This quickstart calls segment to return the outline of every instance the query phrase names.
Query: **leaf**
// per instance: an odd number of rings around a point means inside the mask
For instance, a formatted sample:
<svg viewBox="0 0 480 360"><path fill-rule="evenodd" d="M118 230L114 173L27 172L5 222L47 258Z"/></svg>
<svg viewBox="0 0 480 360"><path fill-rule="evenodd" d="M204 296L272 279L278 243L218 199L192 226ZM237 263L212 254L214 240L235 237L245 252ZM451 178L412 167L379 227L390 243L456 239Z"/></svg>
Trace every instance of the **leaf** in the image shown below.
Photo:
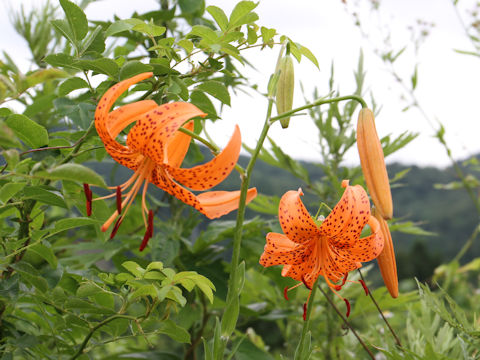
<svg viewBox="0 0 480 360"><path fill-rule="evenodd" d="M217 81L210 80L204 82L196 87L196 88L205 92L216 98L222 102L223 103L230 106L230 96L228 90L225 85Z"/></svg>
<svg viewBox="0 0 480 360"><path fill-rule="evenodd" d="M72 218L68 218L59 220L55 223L54 232L56 233L70 229L85 226L92 225L96 225L100 223L99 221L91 218L83 217L76 217Z"/></svg>
<svg viewBox="0 0 480 360"><path fill-rule="evenodd" d="M228 337L232 334L236 327L237 320L239 315L239 300L238 296L233 295L233 297L227 305L224 313L222 318L221 327L222 333L222 337Z"/></svg>
<svg viewBox="0 0 480 360"><path fill-rule="evenodd" d="M19 139L32 148L39 148L48 145L48 133L46 129L42 126L38 124L24 115L20 114L13 114L8 117L6 121L7 126L14 131L14 132Z"/></svg>
<svg viewBox="0 0 480 360"><path fill-rule="evenodd" d="M51 23L56 30L62 35L71 43L75 45L76 44L75 35L71 29L67 21L63 20L52 20Z"/></svg>
<svg viewBox="0 0 480 360"><path fill-rule="evenodd" d="M205 0L178 0L178 3L180 7L182 15L183 14L195 14L199 16L204 13L205 5Z"/></svg>
<svg viewBox="0 0 480 360"><path fill-rule="evenodd" d="M216 6L211 5L213 6L208 6L206 9L214 19L222 31L226 30L228 26L228 19L226 15L222 9Z"/></svg>
<svg viewBox="0 0 480 360"><path fill-rule="evenodd" d="M230 16L228 27L229 30L235 28L244 24L248 24L252 23L258 19L258 15L251 11L256 8L258 4L257 4L252 1L240 1L235 7L232 12Z"/></svg>
<svg viewBox="0 0 480 360"><path fill-rule="evenodd" d="M139 278L141 278L145 272L145 271L140 265L133 261L127 261L122 263L122 266L135 276Z"/></svg>
<svg viewBox="0 0 480 360"><path fill-rule="evenodd" d="M166 29L165 27L156 25L154 24L148 24L143 22L136 25L131 29L138 32L144 33L152 37L157 37L162 35L165 33Z"/></svg>
<svg viewBox="0 0 480 360"><path fill-rule="evenodd" d="M193 35L198 36L205 40L207 44L214 44L218 42L219 38L215 31L208 27L203 25L197 25L193 26L191 31L188 35L188 36L192 36Z"/></svg>
<svg viewBox="0 0 480 360"><path fill-rule="evenodd" d="M299 45L299 49L302 55L309 59L318 69L319 67L318 61L312 52L307 48L303 46Z"/></svg>
<svg viewBox="0 0 480 360"><path fill-rule="evenodd" d="M76 41L82 40L86 35L88 31L88 22L86 16L80 7L73 3L68 0L60 0L60 4L64 11L68 22L73 33Z"/></svg>
<svg viewBox="0 0 480 360"><path fill-rule="evenodd" d="M166 320L160 323L159 327L156 331L164 334L168 336L177 342L184 343L190 343L190 336L188 332L183 328L177 325L171 320Z"/></svg>
<svg viewBox="0 0 480 360"><path fill-rule="evenodd" d="M47 246L43 244L40 243L35 245L29 249L41 257L48 262L48 264L53 268L51 269L56 269L57 267L58 261L51 247Z"/></svg>
<svg viewBox="0 0 480 360"><path fill-rule="evenodd" d="M75 294L79 297L86 297L102 292L101 288L90 281L84 283L79 286Z"/></svg>
<svg viewBox="0 0 480 360"><path fill-rule="evenodd" d="M26 186L26 183L7 183L1 187L0 190L0 202L5 203L12 198L12 197Z"/></svg>
<svg viewBox="0 0 480 360"><path fill-rule="evenodd" d="M270 42L275 35L276 34L276 30L274 29L270 29L262 26L261 28L261 32L263 43L267 43Z"/></svg>
<svg viewBox="0 0 480 360"><path fill-rule="evenodd" d="M84 53L93 51L99 53L103 53L105 50L105 39L103 33L102 28L99 24L94 30L95 31L91 32L85 40L80 51L80 54L84 54Z"/></svg>
<svg viewBox="0 0 480 360"><path fill-rule="evenodd" d="M124 64L120 70L119 77L120 80L124 80L126 79L145 72L149 72L153 70L153 67L150 65L144 64L139 61L129 61Z"/></svg>
<svg viewBox="0 0 480 360"><path fill-rule="evenodd" d="M107 187L102 177L95 172L91 169L79 164L64 164L47 171L40 171L34 174L37 176L53 180L69 180L82 183L86 183L97 186L105 188Z"/></svg>
<svg viewBox="0 0 480 360"><path fill-rule="evenodd" d="M112 78L116 78L119 71L119 67L115 61L111 59L105 58L101 58L94 60L81 60L75 61L73 65L83 70L92 70L98 73L108 75Z"/></svg>
<svg viewBox="0 0 480 360"><path fill-rule="evenodd" d="M134 300L141 297L149 296L153 298L153 299L157 298L157 291L156 287L152 284L147 284L141 286L137 289L131 294L129 296L131 300Z"/></svg>
<svg viewBox="0 0 480 360"><path fill-rule="evenodd" d="M163 263L159 261L155 261L150 263L147 265L146 271L151 271L156 270L160 271L163 270Z"/></svg>
<svg viewBox="0 0 480 360"><path fill-rule="evenodd" d="M237 270L237 280L236 284L237 290L236 290L239 295L242 291L244 286L245 278L245 261L243 261L238 265Z"/></svg>
<svg viewBox="0 0 480 360"><path fill-rule="evenodd" d="M73 57L69 55L61 53L57 54L54 54L46 56L43 60L47 63L55 67L64 67L77 69L79 68L73 65L75 61Z"/></svg>
<svg viewBox="0 0 480 360"><path fill-rule="evenodd" d="M64 208L68 208L63 198L52 191L51 191L39 186L28 186L23 189L24 199L33 199L43 203Z"/></svg>
<svg viewBox="0 0 480 360"><path fill-rule="evenodd" d="M26 80L28 87L32 87L38 84L46 82L46 81L69 77L68 73L62 70L54 68L38 70L30 74L26 78Z"/></svg>
<svg viewBox="0 0 480 360"><path fill-rule="evenodd" d="M43 293L47 292L48 288L48 284L46 280L42 277L38 275L38 270L28 263L22 261L10 266L16 271L28 282Z"/></svg>
<svg viewBox="0 0 480 360"><path fill-rule="evenodd" d="M193 44L190 40L186 39L182 39L177 42L177 45L185 49L188 55L189 54L192 52L194 44L193 46Z"/></svg>
<svg viewBox="0 0 480 360"><path fill-rule="evenodd" d="M190 99L191 103L198 107L201 110L206 113L207 113L209 118L217 119L218 118L217 113L214 106L209 98L205 94L204 92L197 90L193 90L190 94Z"/></svg>
<svg viewBox="0 0 480 360"><path fill-rule="evenodd" d="M88 88L88 83L84 80L81 78L77 77L73 77L66 80L62 83L60 85L58 89L58 95L60 96L64 96L75 90L83 88Z"/></svg>

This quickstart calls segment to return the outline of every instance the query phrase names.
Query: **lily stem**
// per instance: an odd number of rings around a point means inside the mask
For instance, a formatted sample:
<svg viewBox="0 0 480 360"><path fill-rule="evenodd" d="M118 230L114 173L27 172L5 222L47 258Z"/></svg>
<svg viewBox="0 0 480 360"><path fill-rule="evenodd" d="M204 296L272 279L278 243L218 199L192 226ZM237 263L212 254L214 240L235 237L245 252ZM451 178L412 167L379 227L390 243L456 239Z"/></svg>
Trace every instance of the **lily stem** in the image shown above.
<svg viewBox="0 0 480 360"><path fill-rule="evenodd" d="M364 284L368 291L368 294L370 298L376 307L383 320L386 324L395 339L397 346L402 347L402 345L399 338L384 315L382 311L369 288L367 286L364 278L362 273L359 268L357 270Z"/></svg>
<svg viewBox="0 0 480 360"><path fill-rule="evenodd" d="M327 99L323 98L317 100L312 103L296 108L284 113L278 115L270 119L270 123L274 123L276 121L286 117L289 117L300 111L309 109L320 105L348 100L353 100L359 102L363 108L367 108L367 104L360 96L354 95L349 95Z"/></svg>
<svg viewBox="0 0 480 360"><path fill-rule="evenodd" d="M358 334L353 327L344 316L341 311L337 308L333 301L327 295L320 285L317 286L322 293L338 315L343 321L348 328L350 329L361 345L368 354L372 360L375 360L375 357L371 351L364 342Z"/></svg>
<svg viewBox="0 0 480 360"><path fill-rule="evenodd" d="M310 320L312 312L314 301L315 293L316 293L318 278L313 285L310 296L309 297L306 316L303 326L301 337L295 353L295 360L309 358L304 354L305 348L304 350L305 344L305 338L310 328Z"/></svg>

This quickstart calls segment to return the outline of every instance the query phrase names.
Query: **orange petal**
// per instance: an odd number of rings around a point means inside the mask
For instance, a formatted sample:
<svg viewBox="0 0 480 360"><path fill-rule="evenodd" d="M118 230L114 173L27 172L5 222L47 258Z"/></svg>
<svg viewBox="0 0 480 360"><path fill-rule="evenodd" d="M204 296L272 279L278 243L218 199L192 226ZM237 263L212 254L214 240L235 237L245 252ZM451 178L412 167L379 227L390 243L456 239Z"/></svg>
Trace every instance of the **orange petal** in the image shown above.
<svg viewBox="0 0 480 360"><path fill-rule="evenodd" d="M282 196L279 206L279 220L283 231L289 239L297 243L303 243L315 237L319 236L320 233L315 223L309 214L300 198L303 193L301 189L297 191L289 191Z"/></svg>
<svg viewBox="0 0 480 360"><path fill-rule="evenodd" d="M151 182L170 194L187 204L193 207L211 219L219 217L228 213L238 208L239 199L240 195L240 191L235 191L231 192L227 191L216 191L203 193L196 196L191 192L181 186L171 179L169 175L165 172L161 166L157 166L152 173ZM246 203L248 204L257 194L256 188L250 188L247 193Z"/></svg>
<svg viewBox="0 0 480 360"><path fill-rule="evenodd" d="M373 214L380 224L381 232L384 238L384 246L383 250L377 258L382 277L387 288L390 294L394 298L398 298L398 280L396 262L393 244L391 235L387 223L379 212L373 210Z"/></svg>
<svg viewBox="0 0 480 360"><path fill-rule="evenodd" d="M165 157L164 148L173 140L174 136L181 125L190 119L197 116L207 116L192 104L183 102L175 102L161 105L142 115L137 121L135 125L130 131L127 138L127 145L132 148L150 158L157 164L161 164L165 163Z"/></svg>
<svg viewBox="0 0 480 360"><path fill-rule="evenodd" d="M300 244L295 243L288 239L285 235L271 232L267 234L266 239L267 241L262 255L260 259L260 264L265 267L276 265L299 264L306 261L306 260L310 255L312 251L311 247L307 247Z"/></svg>
<svg viewBox="0 0 480 360"><path fill-rule="evenodd" d="M229 213L234 210L238 209L240 195L240 191L210 191L198 195L197 198L200 201L201 209L198 210L211 219L217 218ZM257 192L256 188L250 188L247 192L246 205L257 196Z"/></svg>
<svg viewBox="0 0 480 360"><path fill-rule="evenodd" d="M188 151L191 140L190 136L179 131L177 131L172 139L168 145L166 150L167 152L167 157L166 162L170 165L175 167L179 167L182 163L185 156ZM190 121L182 127L192 132L194 128L194 121Z"/></svg>
<svg viewBox="0 0 480 360"><path fill-rule="evenodd" d="M199 165L189 169L184 169L167 165L165 167L170 174L176 181L193 190L207 190L217 185L227 177L233 169L238 159L241 145L241 136L238 124L228 144L221 153L205 164Z"/></svg>
<svg viewBox="0 0 480 360"><path fill-rule="evenodd" d="M370 217L370 204L365 190L359 185L351 186L347 185L344 193L339 202L321 225L320 228L321 234L330 238L332 243L336 246L341 247L347 243L351 243L355 242ZM337 236L341 236L341 239L336 239Z"/></svg>

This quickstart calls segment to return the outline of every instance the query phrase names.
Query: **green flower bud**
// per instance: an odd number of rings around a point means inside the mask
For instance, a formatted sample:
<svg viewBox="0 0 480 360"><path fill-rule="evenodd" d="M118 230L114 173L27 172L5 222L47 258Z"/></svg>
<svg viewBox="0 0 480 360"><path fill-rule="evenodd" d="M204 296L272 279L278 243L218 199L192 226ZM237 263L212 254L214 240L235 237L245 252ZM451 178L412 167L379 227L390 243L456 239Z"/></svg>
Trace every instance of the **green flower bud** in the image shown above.
<svg viewBox="0 0 480 360"><path fill-rule="evenodd" d="M289 55L285 55L279 62L278 68L280 72L278 81L277 85L276 100L276 104L278 115L292 110L294 91L294 69L292 57ZM289 124L290 117L287 117L280 120L282 128L287 128Z"/></svg>

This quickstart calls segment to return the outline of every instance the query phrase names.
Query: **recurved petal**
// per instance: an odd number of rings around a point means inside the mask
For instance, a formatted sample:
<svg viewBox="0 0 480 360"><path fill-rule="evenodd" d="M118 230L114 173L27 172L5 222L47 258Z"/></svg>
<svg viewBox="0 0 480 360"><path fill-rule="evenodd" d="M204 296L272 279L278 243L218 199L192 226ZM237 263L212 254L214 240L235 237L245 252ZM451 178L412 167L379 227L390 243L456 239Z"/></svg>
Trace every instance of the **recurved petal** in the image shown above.
<svg viewBox="0 0 480 360"><path fill-rule="evenodd" d="M183 102L175 102L161 105L151 110L138 119L135 125L130 131L127 138L127 145L133 149L142 153L150 158L157 164L165 164L165 149L174 138L174 136L182 124L194 117L199 116L207 116L192 104Z"/></svg>
<svg viewBox="0 0 480 360"><path fill-rule="evenodd" d="M266 239L267 241L264 249L264 253L262 254L259 262L262 266L267 267L275 265L299 264L306 261L306 259L310 256L312 249L303 245L295 243L288 239L285 235L271 232L267 234Z"/></svg>
<svg viewBox="0 0 480 360"><path fill-rule="evenodd" d="M339 202L321 225L320 228L321 235L328 237L333 244L338 247L348 246L349 243L355 242L370 217L370 204L366 192L360 185L350 186L346 183L346 188L342 197Z"/></svg>
<svg viewBox="0 0 480 360"><path fill-rule="evenodd" d="M217 218L229 213L234 210L238 209L240 197L240 191L212 191L199 194L197 198L200 202L201 209L198 210L211 219ZM257 196L257 192L256 188L251 188L247 190L246 205Z"/></svg>
<svg viewBox="0 0 480 360"><path fill-rule="evenodd" d="M230 212L238 208L240 193L240 191L216 191L204 193L197 196L174 181L170 177L163 169L161 166L157 166L153 171L151 177L151 182L170 194L187 204L193 207L211 219L217 218ZM248 189L246 201L248 203L256 196L257 192L256 188Z"/></svg>
<svg viewBox="0 0 480 360"><path fill-rule="evenodd" d="M241 145L241 136L238 124L229 142L222 152L216 156L210 161L204 164L187 169L171 166L170 162L164 166L170 174L176 181L193 190L207 190L217 185L227 177L233 169L238 159Z"/></svg>
<svg viewBox="0 0 480 360"><path fill-rule="evenodd" d="M319 272L314 272L312 264L314 259L313 260L314 255L310 253L309 259L306 261L299 264L293 265L284 265L281 274L284 277L289 277L295 280L300 281L305 281L307 285L311 288L313 283L319 275Z"/></svg>
<svg viewBox="0 0 480 360"><path fill-rule="evenodd" d="M291 240L297 243L303 243L311 239L319 236L320 232L315 223L309 214L300 198L303 193L301 189L294 191L289 191L282 196L279 206L279 219L282 229L287 237Z"/></svg>
<svg viewBox="0 0 480 360"><path fill-rule="evenodd" d="M182 163L188 151L191 140L190 136L179 131L177 131L170 142L167 147L166 162L171 166L175 167L179 167ZM190 121L182 127L192 132L194 128L194 121Z"/></svg>
<svg viewBox="0 0 480 360"><path fill-rule="evenodd" d="M370 236L359 238L352 242L351 237L344 241L341 234L339 241L341 243L348 244L348 246L338 247L329 242L331 251L338 255L340 259L353 262L364 262L372 260L380 255L384 247L384 240L380 230L380 227L377 220L371 215L368 221L372 231Z"/></svg>

